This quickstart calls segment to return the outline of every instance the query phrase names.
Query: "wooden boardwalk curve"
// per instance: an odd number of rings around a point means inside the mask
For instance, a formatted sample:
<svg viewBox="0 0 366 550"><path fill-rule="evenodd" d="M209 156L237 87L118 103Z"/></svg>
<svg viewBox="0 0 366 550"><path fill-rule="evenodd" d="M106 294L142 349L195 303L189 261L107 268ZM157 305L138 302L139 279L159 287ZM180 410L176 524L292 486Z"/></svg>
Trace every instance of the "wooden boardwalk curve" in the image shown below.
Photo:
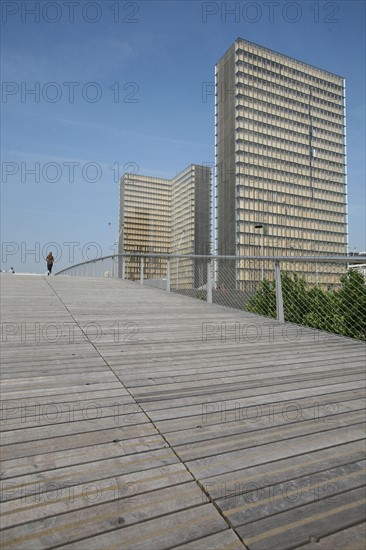
<svg viewBox="0 0 366 550"><path fill-rule="evenodd" d="M2 275L2 452L1 457L2 549L153 549L285 550L300 547L307 550L363 549L365 544L365 344L300 327L277 325L276 321L120 280L8 275Z"/></svg>

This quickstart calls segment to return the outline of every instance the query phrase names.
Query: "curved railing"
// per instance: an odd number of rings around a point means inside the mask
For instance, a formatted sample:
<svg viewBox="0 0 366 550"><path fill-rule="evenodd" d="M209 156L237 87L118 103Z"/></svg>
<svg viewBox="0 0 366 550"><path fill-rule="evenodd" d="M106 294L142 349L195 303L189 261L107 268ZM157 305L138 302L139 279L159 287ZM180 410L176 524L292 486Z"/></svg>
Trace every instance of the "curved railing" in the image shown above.
<svg viewBox="0 0 366 550"><path fill-rule="evenodd" d="M63 269L54 274L55 276L62 275L78 276L93 277L98 277L103 276L102 271L103 269L108 272L108 276L106 273L104 276L112 277L117 276L117 271L116 273L115 268L118 262L118 255L108 255L92 259L83 261ZM98 269L95 267L98 266Z"/></svg>
<svg viewBox="0 0 366 550"><path fill-rule="evenodd" d="M186 286L191 280L192 284L199 282L197 275L197 270L206 272L209 262L217 285L225 287L231 274L236 288L242 286L238 281L257 282L266 279L272 279L276 263L280 265L282 270L295 272L306 277L308 282L327 286L339 283L328 277L333 269L325 269L326 264L333 266L334 274L346 271L351 263L355 266L362 264L366 265L366 257L356 256L254 256L171 254L137 253L130 253L108 255L80 262L59 271L56 275L62 275L94 277L107 277L127 279L138 281L142 284L151 284L155 280L166 280L173 277L178 288ZM207 278L201 274L201 283L198 287L202 286L202 280ZM334 269L341 265L343 269ZM242 276L245 269L246 275Z"/></svg>

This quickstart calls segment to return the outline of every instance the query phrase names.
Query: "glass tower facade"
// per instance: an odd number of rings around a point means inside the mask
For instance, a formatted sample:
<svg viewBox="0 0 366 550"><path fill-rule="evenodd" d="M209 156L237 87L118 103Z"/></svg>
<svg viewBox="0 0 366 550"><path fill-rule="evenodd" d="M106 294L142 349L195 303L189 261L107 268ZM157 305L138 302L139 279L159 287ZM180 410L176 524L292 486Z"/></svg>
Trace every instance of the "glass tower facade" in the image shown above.
<svg viewBox="0 0 366 550"><path fill-rule="evenodd" d="M254 255L306 256L346 254L348 245L347 226L346 138L345 127L345 82L343 78L239 38L216 64L216 91L215 114L217 252L221 254ZM243 261L231 269L231 283L243 288L246 281L259 280L263 274L272 279L272 266L267 262L260 268ZM322 271L318 265L317 274L305 264L297 264L296 270L305 270L308 282L322 282ZM337 274L340 268L333 264L330 271L329 264L323 273L329 283L330 272Z"/></svg>
<svg viewBox="0 0 366 550"><path fill-rule="evenodd" d="M182 254L206 255L211 253L211 188L212 174L210 168L199 165L190 165L171 180L172 189L171 194L172 198L171 219L171 253ZM171 269L171 276L172 284L180 287L185 286L189 288L198 288L205 284L207 279L206 266L205 262L197 258L196 260L182 259L178 262L172 262Z"/></svg>
<svg viewBox="0 0 366 550"><path fill-rule="evenodd" d="M172 179L164 179L136 174L123 174L120 184L120 212L119 221L120 235L118 247L119 253L192 254L209 254L211 250L211 191L212 173L209 167L192 164ZM182 259L179 263L173 261L171 265L171 276L172 284L178 283L178 269L185 275L180 277L179 286L182 287L183 282L190 288L196 285L197 271L195 261ZM145 278L160 278L166 277L166 263L159 259L148 259L145 264ZM140 277L140 266L139 259L129 259L126 264L126 275L129 279L136 280Z"/></svg>
<svg viewBox="0 0 366 550"><path fill-rule="evenodd" d="M120 185L120 207L119 224L120 234L118 246L119 253L149 253L164 254L169 253L170 247L171 185L169 180L157 178L136 174L125 173L121 178ZM126 261L126 275L129 279L138 280L140 276L140 259L132 258ZM162 274L162 268L156 269L156 262L151 260L146 264L146 277L153 276L159 278Z"/></svg>

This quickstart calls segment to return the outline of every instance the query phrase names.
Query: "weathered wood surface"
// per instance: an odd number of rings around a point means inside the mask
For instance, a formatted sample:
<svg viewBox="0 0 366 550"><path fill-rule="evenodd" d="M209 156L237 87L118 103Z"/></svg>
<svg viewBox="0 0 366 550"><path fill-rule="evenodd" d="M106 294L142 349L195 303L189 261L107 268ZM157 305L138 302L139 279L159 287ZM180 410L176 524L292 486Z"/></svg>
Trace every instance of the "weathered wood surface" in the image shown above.
<svg viewBox="0 0 366 550"><path fill-rule="evenodd" d="M365 427L365 344L301 327L279 325L276 321L120 280L20 276L2 276L2 496L2 545L4 549L48 549L52 548L99 549L242 549L257 550L301 548L325 550L332 548L359 550L365 545Z"/></svg>

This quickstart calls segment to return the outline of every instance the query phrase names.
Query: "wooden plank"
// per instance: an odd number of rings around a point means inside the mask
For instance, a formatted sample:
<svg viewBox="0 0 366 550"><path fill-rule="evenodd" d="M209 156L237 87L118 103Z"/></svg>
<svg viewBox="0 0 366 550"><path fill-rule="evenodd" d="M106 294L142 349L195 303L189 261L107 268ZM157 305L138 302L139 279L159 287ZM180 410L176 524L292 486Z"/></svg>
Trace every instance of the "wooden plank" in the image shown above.
<svg viewBox="0 0 366 550"><path fill-rule="evenodd" d="M36 468L29 468L27 474L18 476L10 481L4 481L3 484L7 492L7 499L12 500L20 497L19 492L23 491L28 495L34 495L40 492L47 492L50 488L59 487L65 488L81 484L89 484L100 480L153 468L169 464L173 464L179 462L174 452L168 448L160 449L125 455L122 451L122 456L117 456L113 458L107 458L101 461L89 462L87 468L85 464L78 464L45 471L39 474Z"/></svg>
<svg viewBox="0 0 366 550"><path fill-rule="evenodd" d="M364 427L361 423L353 427L346 427L338 428L328 431L326 438L322 432L316 434L312 434L283 441L261 445L246 449L221 454L191 461L188 464L190 471L199 479L216 475L254 465L309 453L327 447L336 447L341 444L364 439Z"/></svg>
<svg viewBox="0 0 366 550"><path fill-rule="evenodd" d="M261 489L271 485L283 483L299 477L299 473L304 476L320 473L337 467L364 460L365 439L354 442L346 443L338 446L322 449L299 455L282 458L263 463L255 464L251 466L206 478L201 480L201 484L209 494L211 498L217 501L225 496L232 495L255 488Z"/></svg>
<svg viewBox="0 0 366 550"><path fill-rule="evenodd" d="M266 385L271 384L280 383L285 380L287 384L294 379L294 381L325 379L328 373L330 378L344 375L344 366L338 369L332 366L322 368L321 374L319 374L319 368L313 368L299 374L284 370L279 372L266 373L258 372L254 374L244 371L243 374L229 377L224 369L221 377L216 377L212 376L208 379L203 379L205 381L205 387L208 391L217 389L224 384L227 389L231 386L238 388L244 382L246 388L249 382L263 383L263 379L265 376ZM194 376L193 380L173 382L168 381L161 383L160 382L153 384L152 380L145 386L140 383L139 386L128 385L135 397L140 399L146 396L162 396L166 393L172 397L176 391L180 394L186 391L189 393L191 389L197 389L197 382L202 380L201 376ZM364 368L364 361L361 360L348 369L348 374L363 374Z"/></svg>
<svg viewBox="0 0 366 550"><path fill-rule="evenodd" d="M130 439L134 437L141 437L156 434L156 428L150 423L143 423L136 425L96 429L90 432L84 431L81 433L70 433L67 435L54 437L54 433L50 432L48 438L15 443L3 447L1 451L1 456L2 460L8 460L26 457L33 457L39 455L46 455L53 452L75 449L97 445L109 445L116 441L122 441Z"/></svg>
<svg viewBox="0 0 366 550"><path fill-rule="evenodd" d="M344 492L341 501L336 502L329 498L317 502L313 502L292 510L242 526L237 529L244 542L249 548L254 550L266 548L280 548L285 550L308 543L314 537L324 537L336 531L348 528L364 520L365 508L365 488Z"/></svg>
<svg viewBox="0 0 366 550"><path fill-rule="evenodd" d="M89 392L74 394L70 397L66 396L64 400L60 401L59 395L47 396L40 396L29 398L23 398L16 400L3 400L1 404L1 414L4 427L10 420L17 419L23 419L24 423L34 416L40 418L49 416L49 424L52 418L52 406L55 405L61 409L61 413L65 410L74 411L81 410L85 410L90 404L94 404L98 407L115 407L116 410L119 404L135 403L135 401L123 388L117 390Z"/></svg>
<svg viewBox="0 0 366 550"><path fill-rule="evenodd" d="M300 547L304 550L329 550L330 548L333 550L360 550L366 547L366 523L363 522L342 531L339 531L332 535L326 536L322 538L314 537L315 541Z"/></svg>
<svg viewBox="0 0 366 550"><path fill-rule="evenodd" d="M169 447L160 434L156 433L155 435L136 437L125 440L123 439L116 439L109 444L97 445L95 444L91 447L77 448L41 454L32 457L32 462L30 462L29 457L4 461L1 462L2 475L2 479L8 479L19 476L26 475L31 471L37 472L37 476L42 472L51 471L73 465L88 464L92 462L120 457ZM43 472L42 479L47 475L53 475L49 472L47 474Z"/></svg>
<svg viewBox="0 0 366 550"><path fill-rule="evenodd" d="M222 385L215 391L206 392L204 388L200 387L189 392L182 392L171 397L162 395L151 397L136 398L137 402L144 404L145 410L150 411L161 409L162 407L169 408L176 404L179 406L206 403L237 398L250 397L259 395L272 394L287 391L287 392L302 389L312 388L322 394L322 388L327 392L335 389L340 385L349 389L356 387L365 387L365 381L363 375L359 374L351 374L334 377L323 377L314 381L310 378L306 379L297 378L296 381L268 384L257 381L253 383L242 384L240 389L236 389L238 385L233 388Z"/></svg>
<svg viewBox="0 0 366 550"><path fill-rule="evenodd" d="M208 499L194 481L187 481L179 484L179 478L187 477L176 471L177 477L176 484L169 486L164 485L172 482L171 475L168 480L160 469L145 471L142 476L134 481L126 481L120 477L102 485L94 483L73 488L72 492L59 490L58 494L44 493L39 493L36 500L27 507L19 501L12 501L14 512L11 517L18 525L8 528L5 537L4 543L11 540L12 544L22 543L36 539L49 539L49 531L47 523L52 522L52 538L58 532L57 540L58 544L63 544L83 536L90 536L113 529L119 525L115 520L123 514L123 525L128 526L148 519L205 503ZM152 491L143 492L143 487L153 487ZM47 506L46 500L54 499L51 506ZM44 522L43 515L50 517L49 521ZM49 515L52 510L57 515ZM20 516L16 517L17 509ZM8 515L4 520L9 521ZM38 515L41 519L35 519Z"/></svg>
<svg viewBox="0 0 366 550"><path fill-rule="evenodd" d="M87 383L90 385L103 381L103 383L112 382L116 383L116 376L106 369L102 372L95 372L71 374L65 380L65 376L61 373L56 375L55 374L47 376L28 379L26 386L31 389L35 388L39 390L51 387L58 387L61 383L63 388L67 388L69 386L74 386L77 381L78 384ZM5 394L9 391L10 392L21 391L25 385L23 380L16 379L14 380L4 380L2 383L2 393Z"/></svg>
<svg viewBox="0 0 366 550"><path fill-rule="evenodd" d="M8 497L11 493L17 491L19 497L12 500L6 499L6 507L1 517L1 524L3 529L53 516L86 508L107 502L114 502L118 508L118 500L125 499L127 505L133 501L133 496L165 487L172 487L184 483L192 481L192 477L183 465L179 463L168 465L100 480L94 482L67 487L52 485L48 487L39 486L39 491L33 494L28 494L25 488L10 486L4 491L4 496Z"/></svg>
<svg viewBox="0 0 366 550"><path fill-rule="evenodd" d="M236 433L276 426L284 423L299 422L312 419L317 422L336 424L338 413L362 409L365 405L364 390L353 391L319 396L311 398L297 398L296 400L278 401L264 403L260 401L254 403L250 401L244 406L240 406L226 407L226 403L221 407L211 409L203 408L200 415L165 420L156 422L158 429L165 434L169 434L169 440L173 445L183 443L187 441L203 441L219 434L226 435L230 433Z"/></svg>
<svg viewBox="0 0 366 550"><path fill-rule="evenodd" d="M204 457L214 456L219 454L252 448L261 445L266 445L272 442L292 440L293 446L296 446L296 438L316 434L322 435L326 439L335 426L338 428L345 427L357 427L358 424L364 424L365 419L364 410L342 414L338 414L336 419L332 416L330 424L314 422L314 419L306 421L291 423L256 431L234 434L230 434L224 437L219 434L214 438L203 441L202 440L198 446L196 441L178 445L174 445L175 450L184 462L193 460ZM171 444L169 435L165 437Z"/></svg>
<svg viewBox="0 0 366 550"><path fill-rule="evenodd" d="M174 550L244 550L248 550L242 542L234 532L230 529L213 535L189 542L185 544L174 547Z"/></svg>
<svg viewBox="0 0 366 550"><path fill-rule="evenodd" d="M17 430L4 432L1 436L2 445L11 445L22 442L23 443L31 441L48 439L56 436L60 437L72 434L77 434L120 427L122 428L129 425L138 425L149 421L145 414L140 412L136 404L132 405L126 405L125 414L115 415L90 421L86 419L79 421L47 425L39 427L21 428Z"/></svg>
<svg viewBox="0 0 366 550"><path fill-rule="evenodd" d="M116 390L123 391L123 385L118 381L107 382L109 383L100 382L94 383L86 382L69 386L65 386L61 383L57 387L38 389L40 388L29 389L23 385L22 390L17 390L7 391L3 398L9 399L28 398L34 397L35 398L40 395L44 396L49 395L53 396L56 395L68 396L73 393L79 393L85 390L86 391Z"/></svg>
<svg viewBox="0 0 366 550"><path fill-rule="evenodd" d="M4 423L4 432L27 428L28 429L41 426L50 426L57 427L65 423L70 424L76 422L85 422L97 425L103 418L113 417L116 425L131 421L139 412L142 416L142 410L130 396L125 396L121 398L115 398L108 404L99 403L93 400L85 401L81 407L79 402L76 406L71 402L54 402L47 404L41 404L37 401L25 404L20 401L11 403L9 413L11 414L15 404L17 413L20 409L20 414L16 417L7 417Z"/></svg>
<svg viewBox="0 0 366 550"><path fill-rule="evenodd" d="M232 496L228 487L227 495L216 501L217 504L234 527L258 521L305 505L309 503L316 502L326 499L331 499L333 503L338 504L342 502L344 492L364 486L365 480L365 459L360 461L347 464L308 476L300 476L279 484L274 484L269 477L267 486L258 489L255 484L243 486L237 495Z"/></svg>
<svg viewBox="0 0 366 550"><path fill-rule="evenodd" d="M91 550L99 550L103 548L132 550L149 550L157 548L161 550L169 549L183 542L195 541L206 536L228 530L228 526L211 503L163 516L159 518L149 520L139 524L137 529L133 526L115 530L86 539L81 543ZM59 547L71 550L80 550L81 541Z"/></svg>
<svg viewBox="0 0 366 550"><path fill-rule="evenodd" d="M227 358L223 357L219 363L216 356L216 364L208 363L206 367L202 367L202 362L194 369L191 361L189 367L184 364L171 364L165 367L156 366L148 368L143 368L140 363L136 365L137 370L131 373L131 366L125 367L117 367L113 370L123 376L124 383L131 387L169 383L188 380L191 380L193 376L198 379L209 379L214 376L219 377L222 373L225 375L235 375L243 372L243 364L242 360L236 364L228 363ZM277 361L270 362L252 360L250 364L245 368L245 372L250 373L269 373L278 372L282 373L285 369L288 373L304 372L319 371L319 367L331 367L339 365L344 366L345 362L354 361L363 363L358 353L347 355L340 357L338 353L334 359L321 359L317 361L313 361L297 359L296 365L289 361Z"/></svg>
<svg viewBox="0 0 366 550"><path fill-rule="evenodd" d="M147 412L154 422L160 421L177 417L181 417L199 415L208 415L211 413L238 408L244 408L253 405L264 403L271 403L283 400L290 401L295 401L304 397L311 396L321 396L325 394L340 391L356 390L365 385L361 382L357 381L334 384L314 386L311 382L298 385L294 384L289 387L280 386L243 391L233 391L214 395L201 393L203 395L186 398L167 400L159 402L139 403L142 408Z"/></svg>

